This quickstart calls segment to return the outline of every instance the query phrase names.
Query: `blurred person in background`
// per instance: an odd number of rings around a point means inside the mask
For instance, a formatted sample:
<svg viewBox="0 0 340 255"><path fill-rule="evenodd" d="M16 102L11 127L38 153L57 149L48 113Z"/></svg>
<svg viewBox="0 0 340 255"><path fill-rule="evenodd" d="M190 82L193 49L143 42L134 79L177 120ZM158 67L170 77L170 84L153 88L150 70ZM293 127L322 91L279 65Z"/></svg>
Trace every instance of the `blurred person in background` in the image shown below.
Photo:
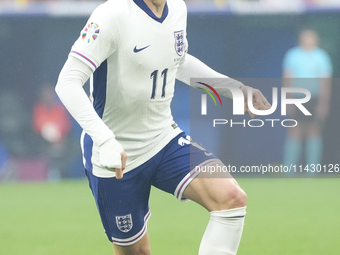
<svg viewBox="0 0 340 255"><path fill-rule="evenodd" d="M0 139L6 148L10 156L14 158L18 158L27 157L30 153L30 149L28 145L29 133L27 127L30 122L29 112L24 104L21 99L19 94L14 91L10 90L5 90L0 93Z"/></svg>
<svg viewBox="0 0 340 255"><path fill-rule="evenodd" d="M0 181L2 181L4 179L5 171L6 173L5 168L7 163L9 159L9 156L6 148L4 144L0 141Z"/></svg>
<svg viewBox="0 0 340 255"><path fill-rule="evenodd" d="M33 112L33 125L34 129L43 139L44 143L43 150L49 164L49 179L53 181L59 180L62 177L66 177L68 162L68 155L70 152L68 146L67 135L70 133L72 126L71 120L69 115L62 104L57 99L54 92L54 88L46 83L41 89L39 101L35 104Z"/></svg>
<svg viewBox="0 0 340 255"><path fill-rule="evenodd" d="M311 95L311 100L304 106L312 113L312 117L306 117L295 107L288 108L288 114L292 119L296 119L299 124L294 128L289 129L284 148L284 157L283 161L284 165L297 165L300 159L304 140L305 142L305 161L309 168L312 164L316 165L321 163L323 150L322 130L329 112L330 99L331 95L331 87L332 65L329 55L322 49L318 47L319 37L315 30L307 29L301 32L299 38L299 46L290 49L285 55L283 63L283 68L284 86L290 86L304 88L310 91ZM293 96L297 98L303 94L297 94Z"/></svg>

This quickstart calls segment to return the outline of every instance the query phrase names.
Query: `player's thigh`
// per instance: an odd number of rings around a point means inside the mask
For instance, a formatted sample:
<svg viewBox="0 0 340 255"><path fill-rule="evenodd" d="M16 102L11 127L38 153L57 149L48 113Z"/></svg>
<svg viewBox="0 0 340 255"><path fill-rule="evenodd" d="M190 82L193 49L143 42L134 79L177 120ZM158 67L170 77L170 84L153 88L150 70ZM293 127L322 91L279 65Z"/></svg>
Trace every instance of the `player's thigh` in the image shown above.
<svg viewBox="0 0 340 255"><path fill-rule="evenodd" d="M245 206L247 198L246 194L241 188L235 179L231 175L227 173L222 176L216 176L215 178L207 177L207 173L200 173L186 188L182 196L198 203L204 207L209 211L215 211L226 210ZM217 167L217 165L222 166L222 163L214 165Z"/></svg>
<svg viewBox="0 0 340 255"><path fill-rule="evenodd" d="M223 163L211 153L207 151L200 145L192 141L184 132L167 145L162 156L163 160L159 166L153 179L152 185L164 191L175 195L176 198L182 201L186 199L192 200L202 205L210 211L217 210L223 210L240 207L245 205L246 196L244 192L233 178L228 173L224 173L217 178L203 178L203 175L213 176L200 171L216 165L223 167Z"/></svg>
<svg viewBox="0 0 340 255"><path fill-rule="evenodd" d="M174 195L178 200L183 201L187 199L183 196L183 192L189 184L199 173L195 166L204 166L213 164L215 162L221 162L213 154L207 151L200 145L192 141L190 137L183 132L176 137L162 150L161 159L152 181L152 185L161 190Z"/></svg>
<svg viewBox="0 0 340 255"><path fill-rule="evenodd" d="M114 250L115 255L147 255L151 254L151 253L148 234L147 233L143 236L144 237L137 242L137 243L127 246L122 246L115 244L113 244Z"/></svg>

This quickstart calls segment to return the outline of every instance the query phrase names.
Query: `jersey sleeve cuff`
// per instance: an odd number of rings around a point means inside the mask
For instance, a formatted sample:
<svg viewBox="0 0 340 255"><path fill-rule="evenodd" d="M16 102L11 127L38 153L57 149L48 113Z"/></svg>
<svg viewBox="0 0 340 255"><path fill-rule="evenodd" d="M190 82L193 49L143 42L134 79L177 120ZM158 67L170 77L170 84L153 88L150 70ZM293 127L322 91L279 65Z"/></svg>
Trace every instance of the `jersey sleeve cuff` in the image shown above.
<svg viewBox="0 0 340 255"><path fill-rule="evenodd" d="M80 60L85 63L89 66L90 66L93 71L95 71L96 70L98 66L95 62L96 61L91 60L90 58L79 52L74 50L72 50L69 55L74 57Z"/></svg>

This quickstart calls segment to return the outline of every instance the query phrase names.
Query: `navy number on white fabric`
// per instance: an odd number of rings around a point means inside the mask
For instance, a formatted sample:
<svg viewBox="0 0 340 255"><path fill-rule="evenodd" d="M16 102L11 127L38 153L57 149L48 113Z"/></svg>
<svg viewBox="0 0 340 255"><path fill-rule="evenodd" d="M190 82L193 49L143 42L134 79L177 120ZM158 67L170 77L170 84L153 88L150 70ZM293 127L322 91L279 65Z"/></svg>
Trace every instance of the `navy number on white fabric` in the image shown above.
<svg viewBox="0 0 340 255"><path fill-rule="evenodd" d="M157 84L157 79L159 70L156 70L152 72L150 78L153 79L152 90L151 99L155 99L156 90ZM161 97L165 97L165 88L166 84L167 76L168 69L167 68L162 71L161 75L163 79L162 93Z"/></svg>

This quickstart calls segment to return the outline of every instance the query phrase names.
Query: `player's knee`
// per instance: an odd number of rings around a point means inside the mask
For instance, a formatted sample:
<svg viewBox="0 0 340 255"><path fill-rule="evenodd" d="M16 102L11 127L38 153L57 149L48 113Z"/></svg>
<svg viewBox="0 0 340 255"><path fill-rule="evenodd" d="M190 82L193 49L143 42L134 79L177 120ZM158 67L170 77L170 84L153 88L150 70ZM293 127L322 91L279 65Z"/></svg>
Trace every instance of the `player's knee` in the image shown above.
<svg viewBox="0 0 340 255"><path fill-rule="evenodd" d="M247 199L247 195L246 194L240 187L235 185L236 186L230 187L229 187L224 191L221 192L215 202L216 202L211 211L225 210L242 207L246 206Z"/></svg>
<svg viewBox="0 0 340 255"><path fill-rule="evenodd" d="M119 253L118 251L118 255L150 255L151 253L151 252L150 248L139 247L141 248L127 249L121 249ZM116 250L115 251L116 253Z"/></svg>
<svg viewBox="0 0 340 255"><path fill-rule="evenodd" d="M115 254L120 255L149 255L151 254L151 250L149 246L147 245L140 245L122 246L115 246L114 244L114 248Z"/></svg>
<svg viewBox="0 0 340 255"><path fill-rule="evenodd" d="M233 208L243 207L246 206L247 199L247 195L240 187L236 187L232 192L233 193L229 194L230 198L230 206Z"/></svg>
<svg viewBox="0 0 340 255"><path fill-rule="evenodd" d="M136 252L132 254L134 255L150 255L151 253L151 252L150 248L141 248L143 249L140 249Z"/></svg>

